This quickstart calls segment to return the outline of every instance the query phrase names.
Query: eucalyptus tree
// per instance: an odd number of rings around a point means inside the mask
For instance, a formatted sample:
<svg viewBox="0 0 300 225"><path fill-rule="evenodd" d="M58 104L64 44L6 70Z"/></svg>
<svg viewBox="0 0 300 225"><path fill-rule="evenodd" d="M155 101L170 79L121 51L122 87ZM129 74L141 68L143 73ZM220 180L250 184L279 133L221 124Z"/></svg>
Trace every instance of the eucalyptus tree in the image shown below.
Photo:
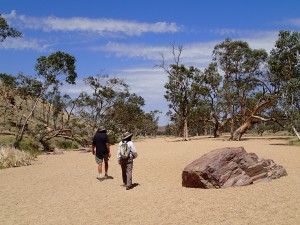
<svg viewBox="0 0 300 225"><path fill-rule="evenodd" d="M48 125L49 123L49 119L51 118L54 129L57 129L57 127L59 123L60 122L60 125L63 126L63 116L65 105L64 101L63 103L63 98L61 92L56 88L54 88L54 89L47 93L46 101L48 105L47 122ZM61 118L58 117L61 116Z"/></svg>
<svg viewBox="0 0 300 225"><path fill-rule="evenodd" d="M113 77L111 78L107 75L98 75L94 76L90 76L84 79L85 83L92 89L92 93L82 92L79 97L77 103L77 115L85 121L92 129L90 132L92 132L101 125L106 125L108 121L105 117L109 111L114 105L122 95L126 95L129 93L128 86L123 80Z"/></svg>
<svg viewBox="0 0 300 225"><path fill-rule="evenodd" d="M3 116L5 120L8 115L10 119L10 124L14 124L15 127L20 127L23 117L27 114L29 109L32 106L28 102L29 99L35 98L41 87L41 83L35 79L29 76L26 76L22 73L20 73L16 76L5 74L0 74L0 80L2 84L2 87L0 91L0 95L5 102L4 107L4 111Z"/></svg>
<svg viewBox="0 0 300 225"><path fill-rule="evenodd" d="M14 76L9 74L3 73L1 73L0 76L0 88L1 104L4 108L3 112L1 112L3 120L3 124L5 125L6 123L7 115L14 113L12 109L16 102L15 99L16 90L17 82L17 78Z"/></svg>
<svg viewBox="0 0 300 225"><path fill-rule="evenodd" d="M49 89L52 90L64 84L64 83L75 84L75 82L77 75L75 71L75 57L63 52L58 51L58 52L53 53L48 56L40 56L37 60L35 67L37 74L35 79L41 83L38 93L36 93L33 100L34 104L32 106L30 111L24 120L22 120L21 125L16 134L15 145L17 148L20 142L23 138L24 132L29 120L33 114L36 108L38 103L44 95Z"/></svg>
<svg viewBox="0 0 300 225"><path fill-rule="evenodd" d="M145 104L145 102L143 98L134 93L133 94L128 92L129 93L121 93L116 100L112 107L110 108L105 116L106 122L110 127L113 130L117 133L121 133L129 130L132 132L136 132L143 127L144 117L145 114L142 108Z"/></svg>
<svg viewBox="0 0 300 225"><path fill-rule="evenodd" d="M155 136L157 133L159 116L157 115L161 113L161 111L157 110L153 110L155 111L151 111L148 113L143 112L143 113L140 118L138 123L137 124L137 128L138 132L142 134L144 136L148 135Z"/></svg>
<svg viewBox="0 0 300 225"><path fill-rule="evenodd" d="M4 19L0 13L0 42L2 42L8 37L15 37L13 38L21 37L22 35L22 33L14 28L13 28L10 26L9 25L5 19L5 17Z"/></svg>
<svg viewBox="0 0 300 225"><path fill-rule="evenodd" d="M180 57L183 50L182 46L178 46L177 53L174 45L172 52L174 59L174 64L168 65L170 66L165 66L164 57L162 63L159 67L163 69L168 75L168 81L165 85L166 93L164 96L168 102L170 102L169 106L170 110L168 114L174 121L180 127L182 127L182 134L184 140L189 140L188 127L190 117L193 110L199 103L203 98L203 96L207 95L208 90L202 85L202 79L200 70L192 66L188 67L188 68L184 65L180 64Z"/></svg>
<svg viewBox="0 0 300 225"><path fill-rule="evenodd" d="M15 104L14 107L13 117L15 118L15 123L17 130L20 131L19 129L23 126L24 119L24 115L28 115L28 112L30 112L32 107L32 100L36 99L39 95L41 87L42 87L42 83L34 77L24 75L23 73L19 73L17 77L16 76L17 81L16 92L16 99L18 99ZM33 118L35 115L33 110L32 115Z"/></svg>
<svg viewBox="0 0 300 225"><path fill-rule="evenodd" d="M222 92L222 101L227 108L224 113L229 115L231 139L235 139L239 140L242 135L244 134L251 124L253 120L258 118L256 114L263 110L267 105L271 104L271 101L264 99L257 99L256 93L259 92L260 87L264 89L261 84L261 78L265 74L263 69L267 58L267 54L265 50L252 50L249 46L247 42L241 41L233 41L228 38L225 41L215 46L213 53L213 60L223 76L222 87L221 94ZM235 130L235 124L242 125Z"/></svg>
<svg viewBox="0 0 300 225"><path fill-rule="evenodd" d="M275 45L270 54L269 62L270 77L270 81L276 92L279 99L278 106L282 108L287 119L289 123L289 125L293 130L300 141L300 136L296 129L296 125L295 121L299 119L300 101L300 32L280 31L278 39ZM298 129L300 128L298 125Z"/></svg>
<svg viewBox="0 0 300 225"><path fill-rule="evenodd" d="M210 106L210 112L211 114L209 120L207 121L213 123L213 136L216 137L220 136L220 134L224 127L228 121L228 112L226 109L226 105L222 100L222 77L219 72L218 69L217 65L215 62L211 62L208 66L204 71L204 82L207 87L208 87L209 91L208 97L209 101L208 105Z"/></svg>

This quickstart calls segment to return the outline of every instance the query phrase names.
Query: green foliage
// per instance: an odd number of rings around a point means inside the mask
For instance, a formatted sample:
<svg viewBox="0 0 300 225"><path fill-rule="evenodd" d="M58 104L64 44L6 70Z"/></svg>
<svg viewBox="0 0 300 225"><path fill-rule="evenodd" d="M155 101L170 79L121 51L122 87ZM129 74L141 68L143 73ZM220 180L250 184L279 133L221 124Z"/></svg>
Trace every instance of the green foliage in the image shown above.
<svg viewBox="0 0 300 225"><path fill-rule="evenodd" d="M192 66L188 67L179 64L180 56L182 52L183 48L178 46L178 54L175 58L175 63L170 65L169 67L164 67L164 61L160 67L168 74L168 81L165 85L166 93L164 96L169 103L170 110L168 113L168 115L175 124L183 130L182 134L184 139L187 140L188 138L188 125L192 115L195 110L201 112L203 108L199 107L201 103L206 97L209 93L209 89L204 85L204 77L200 70ZM174 47L173 48L173 54L175 57L176 53Z"/></svg>
<svg viewBox="0 0 300 225"><path fill-rule="evenodd" d="M20 143L20 145L19 146L21 151L25 151L26 152L32 156L36 156L42 153L40 150L40 145L37 141L32 138L24 138ZM15 138L12 136L0 136L0 146L12 147L14 144Z"/></svg>
<svg viewBox="0 0 300 225"><path fill-rule="evenodd" d="M3 18L1 14L0 15L0 42L2 42L8 37L15 37L13 38L21 37L22 35L22 33L13 28L8 25L7 21Z"/></svg>
<svg viewBox="0 0 300 225"><path fill-rule="evenodd" d="M77 143L74 141L62 138L56 138L51 141L51 145L56 147L60 149L77 149L79 148L78 143Z"/></svg>
<svg viewBox="0 0 300 225"><path fill-rule="evenodd" d="M279 36L274 49L272 49L269 61L270 75L270 80L272 84L277 91L278 95L278 105L277 107L283 111L287 121L287 126L292 126L297 127L296 119L299 119L300 103L300 33L296 32L284 31L280 31Z"/></svg>
<svg viewBox="0 0 300 225"><path fill-rule="evenodd" d="M60 51L56 51L58 52L53 53L47 57L45 56L40 56L37 60L37 62L35 66L35 70L36 70L38 75L42 76L45 80L44 81L44 85L45 87L49 87L51 85L56 85L61 84L62 80L59 78L66 75L65 82L66 82L70 84L75 84L75 80L77 76L77 74L75 71L75 64L76 58L66 53Z"/></svg>
<svg viewBox="0 0 300 225"><path fill-rule="evenodd" d="M300 146L300 142L298 138L294 137L296 138L294 138L288 142L289 145L296 146Z"/></svg>

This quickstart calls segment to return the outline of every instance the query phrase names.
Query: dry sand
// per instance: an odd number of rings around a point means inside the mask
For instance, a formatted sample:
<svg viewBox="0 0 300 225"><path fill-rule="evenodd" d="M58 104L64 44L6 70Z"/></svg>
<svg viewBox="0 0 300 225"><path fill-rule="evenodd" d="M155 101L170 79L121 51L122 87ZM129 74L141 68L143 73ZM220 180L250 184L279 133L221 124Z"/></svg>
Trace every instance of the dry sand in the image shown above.
<svg viewBox="0 0 300 225"><path fill-rule="evenodd" d="M0 170L0 225L36 224L40 225L57 224L162 224L170 225L177 224L241 224L274 224L278 225L282 224L295 225L300 223L300 148L284 145L285 139L267 137L259 138L247 138L240 142L233 142L205 137L200 137L188 142L179 141L171 138L163 138L140 140L134 142L139 154L134 163L133 174L133 182L140 184L133 189L128 191L121 187L121 171L116 159L117 145L112 146L112 157L110 161L109 173L114 179L105 180L101 182L96 179L97 167L92 154L79 151L68 151L61 155L47 155L39 156L35 165L23 167ZM278 164L286 168L288 176L269 182L262 182L244 187L211 190L186 188L181 186L181 173L184 167L207 152L215 149L230 146L244 146L247 152L254 152L260 157L267 159L272 159Z"/></svg>

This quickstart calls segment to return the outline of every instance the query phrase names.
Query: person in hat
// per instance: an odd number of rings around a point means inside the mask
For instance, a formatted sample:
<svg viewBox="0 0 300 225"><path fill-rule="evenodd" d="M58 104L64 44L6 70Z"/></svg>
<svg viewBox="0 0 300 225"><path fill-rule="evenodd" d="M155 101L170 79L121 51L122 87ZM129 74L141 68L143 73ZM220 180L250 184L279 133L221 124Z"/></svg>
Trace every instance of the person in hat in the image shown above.
<svg viewBox="0 0 300 225"><path fill-rule="evenodd" d="M119 143L119 146L117 154L117 158L120 165L121 165L122 173L123 186L127 187L126 188L126 190L130 190L132 187L132 177L133 161L137 156L137 152L133 143L131 139L133 135L132 133L126 132L122 135L122 139ZM123 144L127 144L127 147L129 151L129 154L127 158L122 157L121 147Z"/></svg>
<svg viewBox="0 0 300 225"><path fill-rule="evenodd" d="M99 175L97 177L99 180L104 178L108 178L108 161L111 156L110 150L109 139L107 133L106 135L106 131L105 127L101 126L97 131L93 138L92 147L92 152L95 157L96 162L98 165L98 171ZM105 166L105 176L102 175L102 164L104 160Z"/></svg>

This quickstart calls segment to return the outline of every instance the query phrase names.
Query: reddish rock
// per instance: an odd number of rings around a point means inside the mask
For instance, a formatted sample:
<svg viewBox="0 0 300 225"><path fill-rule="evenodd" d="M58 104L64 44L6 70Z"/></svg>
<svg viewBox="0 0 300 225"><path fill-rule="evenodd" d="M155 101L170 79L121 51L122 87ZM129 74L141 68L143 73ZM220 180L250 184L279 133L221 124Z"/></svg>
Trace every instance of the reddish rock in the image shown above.
<svg viewBox="0 0 300 225"><path fill-rule="evenodd" d="M275 164L273 160L267 159L267 160L258 158L257 154L251 153L247 153L243 147L229 147L211 151L185 167L182 173L182 186L186 187L210 189L211 188L225 188L235 186L243 186L251 184L258 181L275 179L288 174L282 166Z"/></svg>

